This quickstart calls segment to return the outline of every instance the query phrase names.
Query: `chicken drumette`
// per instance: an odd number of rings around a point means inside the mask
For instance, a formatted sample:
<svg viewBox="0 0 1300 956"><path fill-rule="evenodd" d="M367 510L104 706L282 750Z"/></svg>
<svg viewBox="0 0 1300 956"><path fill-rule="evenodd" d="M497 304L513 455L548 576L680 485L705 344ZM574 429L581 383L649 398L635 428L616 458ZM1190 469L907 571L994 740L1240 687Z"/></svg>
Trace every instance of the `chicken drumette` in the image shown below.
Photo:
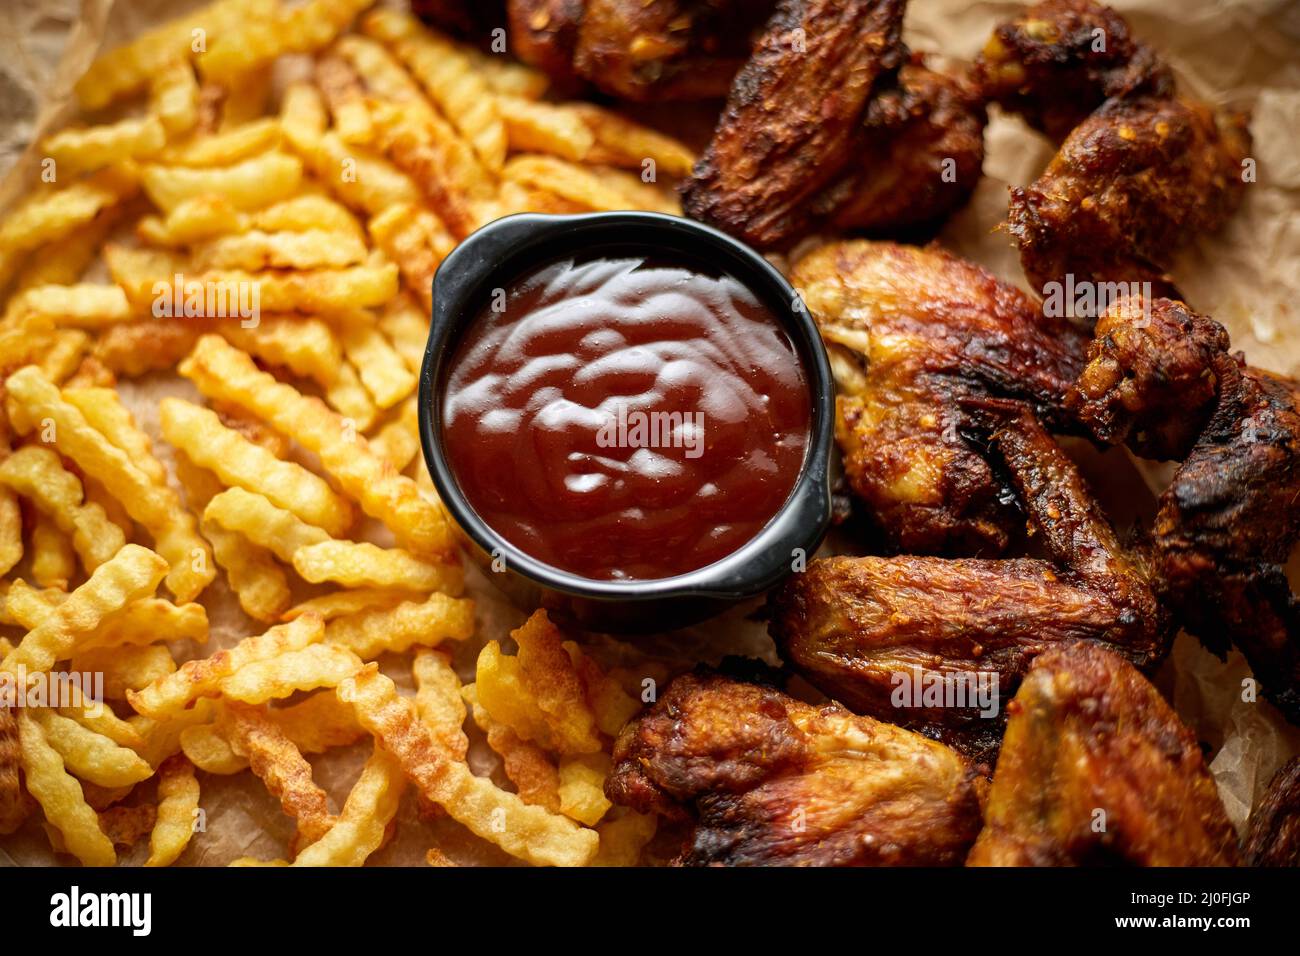
<svg viewBox="0 0 1300 956"><path fill-rule="evenodd" d="M1126 442L1139 455L1183 460L1168 489L1160 497L1153 538L1154 559L1164 598L1185 627L1218 653L1233 642L1243 651L1265 693L1295 722L1300 722L1300 607L1282 568L1300 534L1300 417L1296 382L1246 365L1241 356L1229 353L1229 337L1219 324L1170 299L1122 299L1099 321L1087 368L1066 402L1099 441Z"/></svg>
<svg viewBox="0 0 1300 956"><path fill-rule="evenodd" d="M965 200L979 178L983 156L984 109L979 95L966 81L932 72L918 59L911 61L900 39L904 2L897 0L782 0L749 60L736 77L722 118L692 177L682 188L686 213L761 248L784 247L818 227L894 232L934 222Z"/></svg>
<svg viewBox="0 0 1300 956"><path fill-rule="evenodd" d="M1020 246L1022 265L1030 282L1043 291L1051 283L1150 282L1157 293L1168 294L1173 288L1165 274L1173 255L1193 234L1217 230L1240 202L1250 138L1245 114L1215 111L1205 105L1176 96L1172 74L1149 47L1133 38L1124 19L1111 8L1088 0L1046 0L996 30L976 66L975 76L987 97L1015 112L1062 144L1042 176L1028 188L1012 188L1008 228Z"/></svg>
<svg viewBox="0 0 1300 956"><path fill-rule="evenodd" d="M980 826L978 780L959 754L938 743L892 725L853 715L836 705L812 706L761 682L742 681L703 669L676 678L651 709L625 727L614 746L615 767L605 786L610 799L638 810L696 822L693 833L678 862L685 865L954 865L962 862Z"/></svg>
<svg viewBox="0 0 1300 956"><path fill-rule="evenodd" d="M1188 866L1233 865L1237 859L1237 840L1195 738L1153 686L1128 662L1097 645L1083 642L1047 651L1036 659L1013 702L985 811L985 824L967 861L970 866L1041 866L1086 865Z"/></svg>
<svg viewBox="0 0 1300 956"><path fill-rule="evenodd" d="M985 96L1007 110L1021 115L1029 124L1059 142L1106 100L1140 91L1167 94L1173 90L1173 75L1150 47L1133 37L1125 19L1111 8L1088 0L1047 0L1027 8L1021 15L997 27L975 64L974 75Z"/></svg>
<svg viewBox="0 0 1300 956"><path fill-rule="evenodd" d="M880 242L856 241L824 245L798 262L791 276L830 347L838 381L837 434L851 488L864 502L890 549L916 553L997 554L1023 520L1007 482L990 468L979 448L961 437L962 400L991 396L1021 399L1054 425L1065 425L1059 398L1081 371L1088 337L1065 320L1045 318L1034 300L976 266L936 248L925 249Z"/></svg>
<svg viewBox="0 0 1300 956"><path fill-rule="evenodd" d="M992 426L988 440L994 457L1008 475L1052 561L1030 558L995 560L912 557L837 557L813 561L805 571L793 575L771 595L769 628L784 659L815 686L859 712L911 726L949 742L978 760L987 760L996 749L1005 714L970 696L972 686L992 686L1005 702L1038 654L1078 638L1101 641L1140 667L1151 665L1166 653L1169 621L1156 600L1143 561L1123 549L1072 462L1029 410L1013 403L986 400L970 409L974 427L982 420ZM965 681L966 698L895 696L904 683L949 687L955 694Z"/></svg>

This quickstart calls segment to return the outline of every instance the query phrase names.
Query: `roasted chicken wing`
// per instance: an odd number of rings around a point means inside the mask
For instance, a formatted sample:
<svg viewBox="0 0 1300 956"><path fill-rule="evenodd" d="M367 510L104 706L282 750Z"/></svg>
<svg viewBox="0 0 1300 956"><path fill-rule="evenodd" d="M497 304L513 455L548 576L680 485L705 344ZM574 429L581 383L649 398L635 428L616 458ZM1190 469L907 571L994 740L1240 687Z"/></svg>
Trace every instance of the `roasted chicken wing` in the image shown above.
<svg viewBox="0 0 1300 956"><path fill-rule="evenodd" d="M907 58L900 38L905 0L781 0L752 56L737 75L715 134L683 189L683 205L687 214L764 249L787 244L810 229L815 216L813 200L839 180L857 157L869 104L881 78L891 76Z"/></svg>
<svg viewBox="0 0 1300 956"><path fill-rule="evenodd" d="M980 449L960 435L963 400L993 395L1021 399L1053 424L1064 424L1059 398L1081 372L1088 337L1065 320L1044 317L1034 300L974 265L936 248L923 249L881 242L855 241L824 245L797 262L791 277L831 348L838 379L837 434L848 478L890 548L913 553L998 554L1023 520L1007 482L990 467Z"/></svg>
<svg viewBox="0 0 1300 956"><path fill-rule="evenodd" d="M893 86L885 86L870 100L853 158L841 177L813 200L811 210L817 228L873 234L897 234L911 229L927 231L968 198L981 176L984 153L983 134L987 118L978 89L964 78L927 69L922 58L916 55L900 71Z"/></svg>
<svg viewBox="0 0 1300 956"><path fill-rule="evenodd" d="M1155 294L1166 294L1173 288L1166 274L1173 253L1195 234L1217 230L1240 203L1243 184L1243 167L1251 142L1244 115L1217 115L1205 104L1146 95L1109 100L1071 132L1041 177L1028 188L1012 188L1008 226L1020 247L1022 267L1032 284L1045 291L1050 283L1150 283Z"/></svg>
<svg viewBox="0 0 1300 956"><path fill-rule="evenodd" d="M998 26L976 62L974 75L985 96L1010 112L1018 113L1031 125L1059 143L1092 112L1110 98L1141 92L1168 94L1173 90L1172 74L1150 47L1133 37L1125 19L1112 8L1089 0L1045 0L1026 9L1021 15Z"/></svg>
<svg viewBox="0 0 1300 956"><path fill-rule="evenodd" d="M912 557L835 557L815 561L774 590L769 602L769 629L784 659L818 688L858 712L910 726L950 743L978 761L988 760L996 748L1008 699L1035 658L1052 647L1085 637L1104 642L1139 666L1149 666L1167 650L1168 620L1156 600L1144 563L1123 549L1072 462L1026 408L986 401L978 414L1000 416L988 442L1024 504L1051 560L1028 558L995 560Z"/></svg>
<svg viewBox="0 0 1300 956"><path fill-rule="evenodd" d="M1272 779L1262 799L1251 813L1249 829L1244 848L1244 855L1248 864L1253 866L1286 867L1300 867L1300 757L1296 757L1279 769Z"/></svg>
<svg viewBox="0 0 1300 956"><path fill-rule="evenodd" d="M1241 356L1230 354L1227 334L1213 319L1193 313L1182 303L1157 298L1148 305L1141 300L1121 300L1103 318L1089 353L1090 363L1066 401L1100 441L1127 441L1136 453L1185 459L1159 501L1152 545L1164 598L1187 629L1220 654L1232 642L1244 652L1266 695L1300 723L1300 606L1282 569L1300 534L1300 410L1297 406L1297 383L1245 365ZM1169 425L1170 411L1181 401L1180 423Z"/></svg>
<svg viewBox="0 0 1300 956"><path fill-rule="evenodd" d="M605 788L610 799L638 810L696 822L693 833L679 860L680 865L953 865L962 862L979 828L978 781L963 759L948 747L892 725L852 715L837 705L812 706L769 686L701 669L674 679L654 706L623 729L614 747L615 766Z"/></svg>
<svg viewBox="0 0 1300 956"><path fill-rule="evenodd" d="M1195 738L1153 686L1125 660L1097 645L1083 642L1048 650L1037 658L1014 699L985 812L985 824L967 862L972 866L1037 866L1092 865L1184 866L1234 865L1237 859L1237 840Z"/></svg>

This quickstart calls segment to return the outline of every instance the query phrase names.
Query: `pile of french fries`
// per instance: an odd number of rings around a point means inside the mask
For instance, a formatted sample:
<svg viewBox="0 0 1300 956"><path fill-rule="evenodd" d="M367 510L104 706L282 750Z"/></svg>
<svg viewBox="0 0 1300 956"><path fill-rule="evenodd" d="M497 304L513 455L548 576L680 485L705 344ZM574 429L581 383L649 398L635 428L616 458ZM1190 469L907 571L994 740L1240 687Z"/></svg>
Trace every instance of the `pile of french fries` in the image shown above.
<svg viewBox="0 0 1300 956"><path fill-rule="evenodd" d="M458 240L509 213L678 208L670 186L694 161L682 144L594 105L547 100L542 74L429 31L406 12L369 8L372 0L220 0L99 57L76 86L87 120L38 143L40 179L0 221L0 425L0 626L0 676L34 683L55 673L102 673L108 706L84 698L56 707L0 705L0 836L42 824L54 849L89 865L107 865L147 836L149 866L175 863L201 830L203 775L255 774L297 826L283 859L243 864L360 865L386 843L403 796L413 789L425 813L445 814L519 859L539 865L633 864L655 831L655 818L612 809L602 793L613 737L641 705L637 679L604 670L539 612L503 644L478 633L453 536L419 455L415 388L428 330L431 277ZM369 738L374 751L350 793L331 796L313 781L311 756ZM146 432L116 386L145 376L181 377L202 400L168 397L156 402L157 432ZM221 573L248 621L248 637L208 653L207 589ZM471 773L466 758L470 723L499 755L513 791ZM483 641L474 681L463 687L441 643ZM376 661L410 667L418 694L403 695Z"/></svg>

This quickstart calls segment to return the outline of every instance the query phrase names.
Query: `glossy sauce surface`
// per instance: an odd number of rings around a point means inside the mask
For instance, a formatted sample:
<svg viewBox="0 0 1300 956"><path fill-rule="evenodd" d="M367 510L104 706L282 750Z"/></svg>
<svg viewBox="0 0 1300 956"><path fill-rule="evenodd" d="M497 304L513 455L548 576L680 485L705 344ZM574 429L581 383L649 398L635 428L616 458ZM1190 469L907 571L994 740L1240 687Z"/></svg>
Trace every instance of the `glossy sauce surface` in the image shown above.
<svg viewBox="0 0 1300 956"><path fill-rule="evenodd" d="M654 579L674 576L711 564L745 545L779 511L799 477L811 426L811 397L805 372L787 333L766 307L737 280L667 262L610 257L586 262L565 261L538 269L497 294L469 326L457 346L443 396L443 448L461 489L478 515L509 542L547 564L593 579Z"/></svg>

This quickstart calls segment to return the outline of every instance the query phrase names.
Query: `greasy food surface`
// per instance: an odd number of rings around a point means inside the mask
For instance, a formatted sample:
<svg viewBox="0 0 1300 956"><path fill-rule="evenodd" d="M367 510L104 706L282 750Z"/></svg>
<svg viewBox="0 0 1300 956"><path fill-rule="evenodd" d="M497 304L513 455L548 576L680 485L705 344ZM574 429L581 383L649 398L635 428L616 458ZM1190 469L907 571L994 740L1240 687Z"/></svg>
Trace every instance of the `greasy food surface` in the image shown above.
<svg viewBox="0 0 1300 956"><path fill-rule="evenodd" d="M1300 715L1300 608L1283 568L1300 533L1300 507L1296 490L1300 477L1300 416L1296 382L1246 365L1218 323L1170 300L1121 301L1104 317L1090 351L1090 363L1068 400L1100 441L1127 440L1135 452L1184 460L1160 500L1152 541L1163 596L1185 627L1218 653L1235 643L1246 656L1265 693L1294 720ZM1170 404L1181 404L1181 425L1171 430L1167 423Z"/></svg>
<svg viewBox="0 0 1300 956"><path fill-rule="evenodd" d="M1080 372L1087 338L1066 320L1044 317L1034 300L973 264L934 247L924 249L881 242L849 241L825 244L797 262L791 276L830 347L838 385L837 434L850 486L868 507L889 548L914 553L996 555L1022 520L1004 479L994 472L981 450L960 434L967 417L961 402L988 396L1015 398L1038 411L1050 423L1064 423L1058 400Z"/></svg>
<svg viewBox="0 0 1300 956"><path fill-rule="evenodd" d="M1216 231L1240 203L1251 140L1244 114L1214 112L1209 106L1187 100L1146 95L1109 100L1075 127L1039 179L1027 188L1011 188L1009 231L1020 245L1022 266L1032 286L1043 291L1050 282L1127 282L1150 282L1156 294L1167 294L1172 287L1166 275L1173 253L1193 235Z"/></svg>
<svg viewBox="0 0 1300 956"><path fill-rule="evenodd" d="M837 705L813 706L770 687L699 669L675 679L649 711L629 724L616 740L613 771L605 787L611 800L643 812L656 812L675 818L695 819L695 829L678 862L683 865L953 865L961 862L979 827L979 807L973 775L962 758L948 748L890 724L852 715Z"/></svg>
<svg viewBox="0 0 1300 956"><path fill-rule="evenodd" d="M683 206L688 215L737 236L760 249L781 245L806 230L814 213L810 200L829 186L856 155L864 117L878 78L900 66L904 56L900 35L904 4L901 0L782 0L750 59L736 77L714 136L683 190Z"/></svg>
<svg viewBox="0 0 1300 956"><path fill-rule="evenodd" d="M1300 757L1291 760L1275 773L1261 801L1251 813L1249 830L1243 848L1243 855L1247 864L1253 866L1292 867L1300 866Z"/></svg>
<svg viewBox="0 0 1300 956"><path fill-rule="evenodd" d="M1096 645L1082 642L1045 652L1035 662L1011 705L1011 714L985 809L985 824L967 862L970 866L1049 866L1072 865L1189 866L1235 865L1238 856L1236 834L1227 818L1197 742L1153 686L1126 661Z"/></svg>
<svg viewBox="0 0 1300 956"><path fill-rule="evenodd" d="M978 759L987 761L995 749L1006 702L1037 655L1059 644L1085 638L1102 641L1139 666L1150 666L1164 654L1168 634L1165 614L1158 606L1144 565L1122 547L1074 465L1028 411L990 406L994 424L989 439L1053 561L1028 558L993 560L913 557L833 557L815 561L775 590L769 602L770 630L784 658L820 690L860 712L927 731ZM936 707L894 697L904 676L920 680L941 678L950 683L973 676L992 686L1004 705L999 712L987 713L987 701L942 701Z"/></svg>
<svg viewBox="0 0 1300 956"><path fill-rule="evenodd" d="M1142 92L1165 94L1173 89L1173 75L1150 46L1133 36L1126 20L1113 8L1088 0L1044 0L996 27L976 63L974 74L985 96L1009 112L1018 113L1031 125L1058 142L1107 99Z"/></svg>

